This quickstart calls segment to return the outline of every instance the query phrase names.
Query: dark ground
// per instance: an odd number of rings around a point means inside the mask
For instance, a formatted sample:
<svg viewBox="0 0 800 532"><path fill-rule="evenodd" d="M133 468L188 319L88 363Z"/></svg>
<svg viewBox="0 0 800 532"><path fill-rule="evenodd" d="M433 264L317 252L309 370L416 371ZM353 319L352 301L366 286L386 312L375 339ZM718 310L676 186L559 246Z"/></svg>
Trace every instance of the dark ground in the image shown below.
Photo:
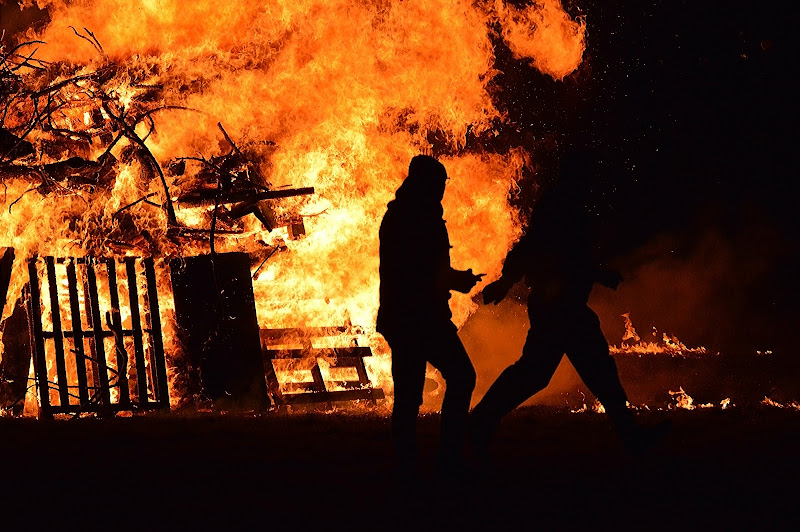
<svg viewBox="0 0 800 532"><path fill-rule="evenodd" d="M638 460L625 455L603 416L527 407L509 416L495 443L496 467L484 476L466 480L447 493L447 485L431 473L420 498L399 498L392 471L387 417L373 413L360 415L312 413L274 414L259 417L205 415L188 417L173 414L143 417L46 422L24 419L0 419L0 453L3 465L0 519L4 530L28 529L141 530L359 529L396 530L600 529L605 530L797 530L800 411L762 406L720 410L649 412L639 417L649 424L667 416L675 424L671 435L647 456ZM426 463L431 466L437 434L438 416L425 416L420 424Z"/></svg>

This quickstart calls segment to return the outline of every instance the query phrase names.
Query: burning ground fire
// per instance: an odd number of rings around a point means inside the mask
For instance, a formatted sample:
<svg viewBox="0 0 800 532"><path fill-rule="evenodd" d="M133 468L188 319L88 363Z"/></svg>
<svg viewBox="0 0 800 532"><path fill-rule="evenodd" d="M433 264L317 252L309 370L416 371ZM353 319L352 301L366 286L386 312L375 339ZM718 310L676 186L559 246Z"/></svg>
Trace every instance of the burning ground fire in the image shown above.
<svg viewBox="0 0 800 532"><path fill-rule="evenodd" d="M609 349L611 354L666 354L674 356L701 355L707 352L706 347L688 347L675 336L663 333L661 342L655 341L643 341L634 327L629 312L622 315L625 321L625 331L622 338L620 346L612 345ZM657 330L653 328L652 335L656 340L658 337Z"/></svg>

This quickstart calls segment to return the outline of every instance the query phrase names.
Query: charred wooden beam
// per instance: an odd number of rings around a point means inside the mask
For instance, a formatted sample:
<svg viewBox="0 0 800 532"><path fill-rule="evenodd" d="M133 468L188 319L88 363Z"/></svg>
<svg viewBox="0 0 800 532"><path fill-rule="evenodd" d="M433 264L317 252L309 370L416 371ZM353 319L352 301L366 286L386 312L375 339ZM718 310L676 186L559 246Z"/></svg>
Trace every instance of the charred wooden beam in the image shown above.
<svg viewBox="0 0 800 532"><path fill-rule="evenodd" d="M86 358L83 337L80 308L78 294L77 273L76 275L75 261L70 261L67 265L68 290L70 295L70 309L74 340L74 345L76 360L76 368L79 391L79 399L81 404L88 404L89 400L88 385L88 381L86 371Z"/></svg>
<svg viewBox="0 0 800 532"><path fill-rule="evenodd" d="M64 347L64 338L61 326L60 307L58 293L58 285L54 282L56 278L54 257L46 257L46 270L50 282L48 283L51 313L53 326L53 338L55 342L56 370L58 382L58 388L60 404L64 405L69 404L69 396L68 385Z"/></svg>
<svg viewBox="0 0 800 532"><path fill-rule="evenodd" d="M194 192L190 192L178 197L175 201L187 206L212 206L218 203L223 204L246 202L255 202L265 200L315 194L315 187L301 187L303 188L273 190L253 192L252 191L238 192L229 192L220 194L219 199L216 198L216 189L207 189Z"/></svg>
<svg viewBox="0 0 800 532"><path fill-rule="evenodd" d="M115 341L115 359L117 370L118 385L120 392L120 396L119 403L121 408L128 409L131 405L128 380L127 375L128 361L128 357L124 343L119 296L116 273L116 266L115 261L107 261L106 266L109 284L111 309L110 317L107 313L107 326L112 330Z"/></svg>
<svg viewBox="0 0 800 532"><path fill-rule="evenodd" d="M0 159L6 158L4 159L11 161L30 155L35 151L31 143L14 135L8 131L0 127L0 146L10 146L11 148L0 154Z"/></svg>
<svg viewBox="0 0 800 532"><path fill-rule="evenodd" d="M152 258L147 258L143 261L147 290L147 311L145 315L145 323L149 330L151 357L151 365L154 375L154 387L155 403L169 406L169 398L168 381L165 356L164 352L159 310L154 262Z"/></svg>
<svg viewBox="0 0 800 532"><path fill-rule="evenodd" d="M34 346L33 351L36 382L39 393L39 405L42 418L52 418L49 392L48 375L44 338L42 332L40 294L37 269L35 260L30 260L28 264L28 270L30 281L26 286L25 295L28 305L27 310L29 329L29 334Z"/></svg>

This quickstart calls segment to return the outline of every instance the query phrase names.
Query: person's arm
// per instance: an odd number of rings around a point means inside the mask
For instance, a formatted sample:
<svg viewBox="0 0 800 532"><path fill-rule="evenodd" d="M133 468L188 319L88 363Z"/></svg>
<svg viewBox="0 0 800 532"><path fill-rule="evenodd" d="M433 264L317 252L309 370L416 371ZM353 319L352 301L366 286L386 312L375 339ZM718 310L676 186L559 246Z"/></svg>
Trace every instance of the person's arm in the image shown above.
<svg viewBox="0 0 800 532"><path fill-rule="evenodd" d="M485 274L474 274L471 268L465 271L453 269L452 266L448 274L448 285L451 290L455 290L462 293L467 293L479 282Z"/></svg>
<svg viewBox="0 0 800 532"><path fill-rule="evenodd" d="M524 274L526 263L529 257L530 238L526 232L512 248L507 255L503 267L501 277L495 281L486 286L483 291L484 304L492 303L496 305L500 303L507 295L511 288L521 279Z"/></svg>

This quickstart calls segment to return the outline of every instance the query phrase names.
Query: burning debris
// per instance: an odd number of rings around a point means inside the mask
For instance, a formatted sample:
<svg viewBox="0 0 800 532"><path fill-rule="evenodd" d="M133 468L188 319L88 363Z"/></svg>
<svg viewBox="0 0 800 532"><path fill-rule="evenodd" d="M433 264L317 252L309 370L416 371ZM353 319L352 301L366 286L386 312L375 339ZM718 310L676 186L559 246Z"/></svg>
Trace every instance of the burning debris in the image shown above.
<svg viewBox="0 0 800 532"><path fill-rule="evenodd" d="M612 354L634 354L638 355L649 354L667 354L673 356L705 355L707 351L705 347L688 347L675 336L670 335L663 333L661 341L657 341L658 337L657 329L653 328L652 334L654 341L643 341L634 328L629 312L621 315L625 321L625 331L620 346L612 345L609 349Z"/></svg>
<svg viewBox="0 0 800 532"><path fill-rule="evenodd" d="M110 61L92 31L74 33L92 44L103 59L101 66L68 72L69 65L35 59L37 41L23 42L2 55L0 104L4 105L0 132L4 141L0 155L0 173L7 192L25 190L8 204L9 217L23 207L21 200L31 194L51 200L65 224L41 240L17 238L12 242L21 257L30 257L24 288L18 292L19 278L10 291L15 250L7 247L2 263L3 295L19 302L12 315L27 314L30 343L14 344L19 332L13 318L6 321L2 362L3 406L18 413L26 394L31 345L39 389L38 399L41 416L169 407L169 397L153 257L144 259L146 306L139 308L136 255L165 258L182 254L194 242L208 241L212 258L215 254L215 238L245 234L241 218L252 213L266 233L285 225L302 234L302 220L290 213L276 214L268 200L313 194L313 187L272 189L256 161L249 159L218 123L230 151L214 157L182 157L167 162L164 170L145 142L155 130L154 115L166 109L190 110L164 103L163 85L147 83L151 72L123 67ZM84 256L76 258L45 257L43 265L34 258L59 236L72 237L68 246L52 245L74 251L76 243ZM218 278L203 279L185 289L180 274L186 261L180 258L181 267L172 268L174 289L219 291ZM124 278L127 307L121 310L116 260L100 256L118 257L125 265ZM186 321L185 298L178 298L178 322L188 330L203 326L202 320ZM260 350L250 282L250 258L245 253L244 266L255 326L255 349ZM230 327L233 306L220 315L205 316L205 328L214 316L216 327ZM217 397L216 375L205 367L202 385ZM176 206L194 210L196 225L189 225ZM262 264L281 247L262 244ZM106 293L97 292L101 265ZM224 379L222 390L237 389ZM123 203L132 193L141 194L137 199ZM265 388L261 403L269 404ZM82 201L86 209L74 208Z"/></svg>

